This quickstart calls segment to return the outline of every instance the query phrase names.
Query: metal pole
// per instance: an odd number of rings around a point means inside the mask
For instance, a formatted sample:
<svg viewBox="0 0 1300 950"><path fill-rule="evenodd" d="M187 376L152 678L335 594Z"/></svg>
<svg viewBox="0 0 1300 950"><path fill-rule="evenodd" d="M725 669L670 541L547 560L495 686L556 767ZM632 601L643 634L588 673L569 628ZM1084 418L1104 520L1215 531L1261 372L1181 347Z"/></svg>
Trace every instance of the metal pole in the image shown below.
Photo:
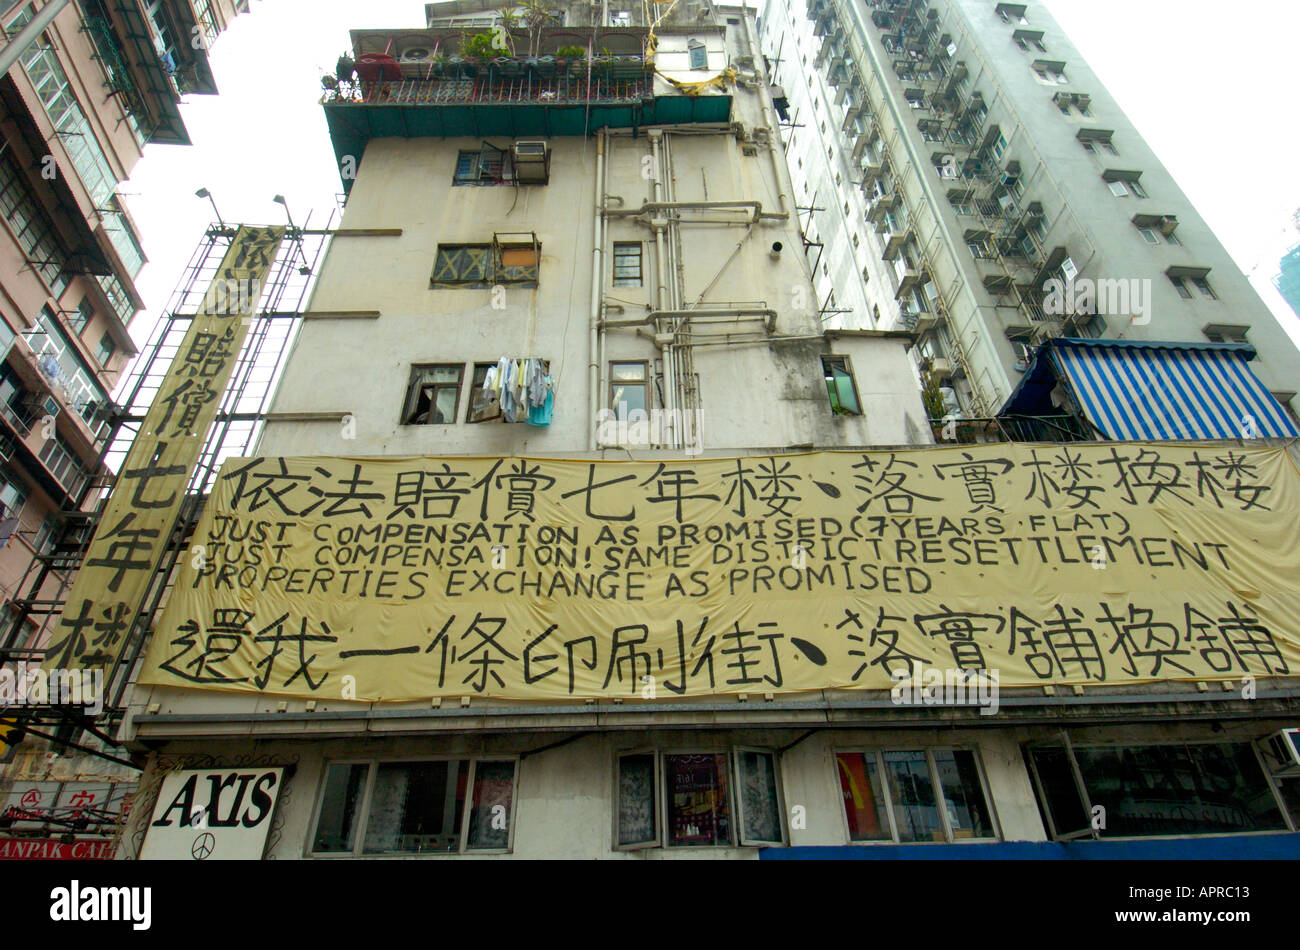
<svg viewBox="0 0 1300 950"><path fill-rule="evenodd" d="M20 56L68 4L69 0L50 0L35 14L33 19L0 51L0 77L6 75L11 67L16 63Z"/></svg>

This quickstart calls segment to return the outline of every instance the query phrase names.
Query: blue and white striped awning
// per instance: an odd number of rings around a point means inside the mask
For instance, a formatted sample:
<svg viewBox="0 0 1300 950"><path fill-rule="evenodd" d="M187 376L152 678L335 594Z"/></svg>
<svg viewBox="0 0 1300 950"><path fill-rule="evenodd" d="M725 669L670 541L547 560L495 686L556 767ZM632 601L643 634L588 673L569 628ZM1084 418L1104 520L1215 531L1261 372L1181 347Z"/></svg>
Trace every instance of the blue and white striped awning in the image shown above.
<svg viewBox="0 0 1300 950"><path fill-rule="evenodd" d="M1077 404L1104 439L1126 440L1278 438L1300 435L1292 419L1247 365L1256 352L1247 344L1170 343L1060 338L1050 341L1037 353L1036 364L1049 360L1057 378L1066 383ZM1003 412L1025 410L1012 407L1023 394L1018 389Z"/></svg>

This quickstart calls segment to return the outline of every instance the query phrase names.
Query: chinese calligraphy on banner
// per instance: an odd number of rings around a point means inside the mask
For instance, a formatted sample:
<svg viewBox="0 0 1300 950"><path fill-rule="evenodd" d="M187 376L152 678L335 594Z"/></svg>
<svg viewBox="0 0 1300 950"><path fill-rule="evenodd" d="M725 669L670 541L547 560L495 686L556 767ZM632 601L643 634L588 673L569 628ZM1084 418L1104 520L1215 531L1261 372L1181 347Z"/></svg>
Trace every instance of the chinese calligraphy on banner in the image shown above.
<svg viewBox="0 0 1300 950"><path fill-rule="evenodd" d="M522 700L700 695L891 687L892 677L929 670L997 670L1002 686L1123 683L1296 675L1300 667L1300 555L1294 528L1300 515L1297 469L1283 449L1204 444L996 445L653 462L599 462L521 458L251 458L226 462L193 541L204 552L200 564L185 564L154 635L142 683L363 700L477 696Z"/></svg>
<svg viewBox="0 0 1300 950"><path fill-rule="evenodd" d="M69 595L46 656L47 666L69 668L111 667L122 653L175 525L189 479L238 358L252 315L285 233L284 227L239 227L199 312L195 315L124 462L118 480Z"/></svg>

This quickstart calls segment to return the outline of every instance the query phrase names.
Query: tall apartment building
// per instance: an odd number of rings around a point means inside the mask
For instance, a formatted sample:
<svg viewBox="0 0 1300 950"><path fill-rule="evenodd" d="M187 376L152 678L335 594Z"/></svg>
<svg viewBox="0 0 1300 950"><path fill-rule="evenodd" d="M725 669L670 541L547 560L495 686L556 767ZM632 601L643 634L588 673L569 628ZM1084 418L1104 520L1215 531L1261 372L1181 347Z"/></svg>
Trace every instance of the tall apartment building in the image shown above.
<svg viewBox="0 0 1300 950"><path fill-rule="evenodd" d="M754 11L732 6L571 3L523 25L486 2L429 4L426 27L356 31L323 102L347 198L254 456L227 463L205 503L135 677L119 739L146 767L123 846L127 857L223 856L293 858L488 856L600 858L842 856L1046 856L1297 854L1296 664L1294 545L1284 513L1300 508L1300 484L1286 446L1255 443L933 446L904 330L826 329L804 256L796 196L779 148L776 98L762 64ZM965 702L942 691L989 683L984 664L1003 669L1003 691ZM925 700L906 677L922 668L952 674ZM1206 352L1237 361L1242 351L1208 342Z"/></svg>
<svg viewBox="0 0 1300 950"><path fill-rule="evenodd" d="M50 605L66 587L76 545L58 547L65 528L73 540L86 525L67 513L93 508L109 474L101 459L115 430L112 391L136 350L127 326L144 304L133 282L146 261L136 227L118 190L150 143L190 144L177 104L183 94L217 92L207 58L208 46L236 13L248 10L248 0L53 0L4 4L5 52L18 55L0 80L0 374L0 598L4 599L0 656L6 666L38 658L48 638ZM39 792L40 809L68 808L69 800L119 799L134 783L135 774L94 759L69 756L51 767L45 744L33 738L19 750L0 748L0 762L14 759L0 779L8 809L9 781L21 777ZM42 559L53 570L38 591L32 589Z"/></svg>
<svg viewBox="0 0 1300 950"><path fill-rule="evenodd" d="M1259 352L1254 371L1290 412L1300 373L1300 354L1180 189L1041 3L959 0L767 0L760 20L763 50L789 106L782 134L804 220L818 270L819 301L828 325L910 328L921 334L921 365L941 381L949 407L975 417L995 414L1022 379L1036 345L1058 336L1139 341L1247 341ZM1096 291L1096 299L1067 299L1070 285L1082 294L1086 284ZM1055 300L1043 288L1054 277L1068 289Z"/></svg>

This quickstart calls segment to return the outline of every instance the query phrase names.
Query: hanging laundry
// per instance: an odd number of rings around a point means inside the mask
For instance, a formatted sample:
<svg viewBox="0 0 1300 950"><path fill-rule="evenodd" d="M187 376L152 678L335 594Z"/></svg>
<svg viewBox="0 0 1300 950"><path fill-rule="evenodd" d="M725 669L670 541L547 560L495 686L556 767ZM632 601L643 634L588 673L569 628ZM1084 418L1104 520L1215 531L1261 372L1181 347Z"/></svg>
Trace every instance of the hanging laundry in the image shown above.
<svg viewBox="0 0 1300 950"><path fill-rule="evenodd" d="M527 423L534 426L549 426L552 417L554 398L553 391L548 390L542 404L538 406L531 407L528 414Z"/></svg>

